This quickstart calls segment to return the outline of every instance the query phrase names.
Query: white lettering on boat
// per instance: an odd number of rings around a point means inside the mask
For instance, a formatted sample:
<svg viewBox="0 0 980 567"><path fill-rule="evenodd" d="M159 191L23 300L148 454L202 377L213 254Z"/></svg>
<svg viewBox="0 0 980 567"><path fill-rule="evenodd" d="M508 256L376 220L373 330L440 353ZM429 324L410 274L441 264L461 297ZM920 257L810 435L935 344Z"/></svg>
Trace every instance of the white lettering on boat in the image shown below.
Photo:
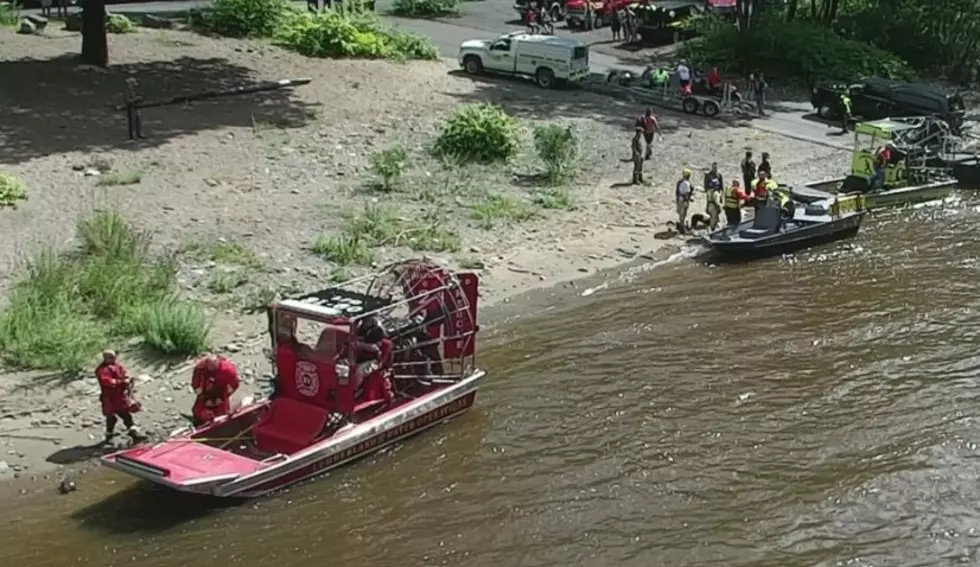
<svg viewBox="0 0 980 567"><path fill-rule="evenodd" d="M461 398L420 416L365 440L357 443L323 459L315 464L314 471L320 471L365 453L411 433L426 426L466 409L471 403L471 394Z"/></svg>

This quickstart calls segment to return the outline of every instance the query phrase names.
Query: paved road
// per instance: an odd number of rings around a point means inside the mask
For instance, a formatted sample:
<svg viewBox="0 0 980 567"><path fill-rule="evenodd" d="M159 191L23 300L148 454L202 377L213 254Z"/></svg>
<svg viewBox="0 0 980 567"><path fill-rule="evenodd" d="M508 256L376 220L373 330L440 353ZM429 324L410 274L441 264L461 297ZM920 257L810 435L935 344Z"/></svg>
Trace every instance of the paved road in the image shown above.
<svg viewBox="0 0 980 567"><path fill-rule="evenodd" d="M384 17L387 22L395 27L431 37L444 57L456 58L460 42L471 39L484 38L520 29L511 0L477 0L463 3L460 16L450 20L434 21ZM780 102L768 117L753 119L752 125L758 129L843 149L849 149L848 144L839 137L834 135L835 128L803 118L804 114L810 111L809 105L804 103ZM175 14L206 5L206 0L181 0L180 1L146 2L109 5L110 11L120 13ZM641 72L642 68L623 61L618 57L610 54L608 47L601 52L594 49L589 58L593 71L603 74L614 68ZM605 29L589 32L570 32L562 26L556 33L571 36L595 44L609 41L609 32ZM392 0L379 0L378 9L382 14L390 7ZM305 6L305 0L299 4Z"/></svg>

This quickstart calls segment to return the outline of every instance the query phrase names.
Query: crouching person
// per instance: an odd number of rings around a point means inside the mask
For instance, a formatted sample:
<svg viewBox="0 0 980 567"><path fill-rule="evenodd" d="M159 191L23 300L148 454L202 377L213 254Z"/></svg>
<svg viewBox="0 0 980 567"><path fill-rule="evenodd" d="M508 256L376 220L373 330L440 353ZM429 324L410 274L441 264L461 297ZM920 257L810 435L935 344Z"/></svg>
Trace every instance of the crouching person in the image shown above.
<svg viewBox="0 0 980 567"><path fill-rule="evenodd" d="M111 350L107 350L102 353L102 363L96 368L95 372L100 388L100 398L103 414L106 419L105 443L111 442L115 435L115 430L118 420L122 421L127 430L127 435L136 443L144 441L145 437L134 423L133 414L142 410L141 405L133 399L132 392L133 379L129 377L126 369L118 361L116 353Z"/></svg>
<svg viewBox="0 0 980 567"><path fill-rule="evenodd" d="M198 427L230 412L231 398L240 385L240 381L236 367L229 359L215 355L209 355L198 362L194 369L192 379L192 387L196 396L192 410L193 424Z"/></svg>

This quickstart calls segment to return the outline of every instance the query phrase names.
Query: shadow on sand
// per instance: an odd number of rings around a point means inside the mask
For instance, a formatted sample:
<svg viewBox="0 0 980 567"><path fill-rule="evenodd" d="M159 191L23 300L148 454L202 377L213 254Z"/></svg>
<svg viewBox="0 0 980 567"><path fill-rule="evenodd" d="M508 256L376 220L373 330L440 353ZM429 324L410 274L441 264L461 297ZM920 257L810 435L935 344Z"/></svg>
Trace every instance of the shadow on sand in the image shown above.
<svg viewBox="0 0 980 567"><path fill-rule="evenodd" d="M288 89L218 99L211 101L142 110L144 139L133 143L127 140L125 113L112 108L122 103L128 78L138 78L140 94L149 100L249 85L259 82L250 69L220 58L184 58L115 65L102 69L80 65L73 54L51 59L21 59L0 61L0 76L4 85L0 92L0 105L4 110L4 118L0 122L0 164L16 164L35 158L70 151L99 151L125 146L131 148L159 146L176 137L224 127L250 127L257 123L270 123L282 128L301 127L315 116L310 104L298 101Z"/></svg>

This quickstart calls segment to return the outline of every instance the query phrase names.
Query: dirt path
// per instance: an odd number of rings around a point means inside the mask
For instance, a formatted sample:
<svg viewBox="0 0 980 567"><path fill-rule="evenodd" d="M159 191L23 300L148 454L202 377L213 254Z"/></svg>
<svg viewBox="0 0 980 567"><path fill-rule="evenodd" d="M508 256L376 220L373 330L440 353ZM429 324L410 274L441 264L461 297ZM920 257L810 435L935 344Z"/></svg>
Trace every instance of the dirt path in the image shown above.
<svg viewBox="0 0 980 567"><path fill-rule="evenodd" d="M21 176L29 186L30 200L17 211L0 210L0 288L10 284L19 255L36 242L70 243L75 218L96 207L116 207L131 221L154 232L159 247L180 251L182 293L208 306L215 316L214 345L234 358L246 381L241 395L260 394L269 369L262 355L262 317L241 312L276 291L286 293L326 286L331 279L364 272L366 268L338 266L309 251L317 236L342 231L345 217L371 206L386 208L391 222L415 222L436 215L443 230L459 235L459 247L432 255L450 264L481 267L484 306L499 303L519 292L585 276L678 242L662 238L666 222L672 219L672 187L683 166L701 171L716 160L725 174L732 175L746 146L771 152L778 176L789 184L826 175L845 166L847 154L751 129L734 129L684 116L662 116L665 138L649 165L650 186L628 186L629 164L623 164L637 107L578 91L546 92L515 81L477 81L454 74L455 61L404 64L306 59L259 43L209 39L177 31L147 31L111 38L112 67L107 71L76 67L62 56L76 52L78 35L54 31L45 36L19 36L5 30L0 31L0 74L6 83L0 94L0 168ZM0 478L51 474L56 466L81 467L103 433L94 379L64 383L34 374L0 375ZM521 120L525 150L507 166L462 168L442 166L427 152L440 119L464 102L493 101ZM127 77L137 77L148 98L256 81L304 76L314 79L309 86L262 96L238 97L144 112L147 140L126 142L124 119L107 105L122 93ZM528 182L540 169L529 139L532 125L548 121L571 125L581 141L580 174L566 190L571 202L546 209L533 199L543 189ZM143 425L158 435L171 431L191 404L188 372L149 361L127 359L133 373L141 376L136 391L148 410L139 416ZM407 149L412 167L394 192L378 192L368 166L371 153L398 145ZM376 249L376 263L419 253L403 246ZM518 216L486 204L503 200L534 214Z"/></svg>

